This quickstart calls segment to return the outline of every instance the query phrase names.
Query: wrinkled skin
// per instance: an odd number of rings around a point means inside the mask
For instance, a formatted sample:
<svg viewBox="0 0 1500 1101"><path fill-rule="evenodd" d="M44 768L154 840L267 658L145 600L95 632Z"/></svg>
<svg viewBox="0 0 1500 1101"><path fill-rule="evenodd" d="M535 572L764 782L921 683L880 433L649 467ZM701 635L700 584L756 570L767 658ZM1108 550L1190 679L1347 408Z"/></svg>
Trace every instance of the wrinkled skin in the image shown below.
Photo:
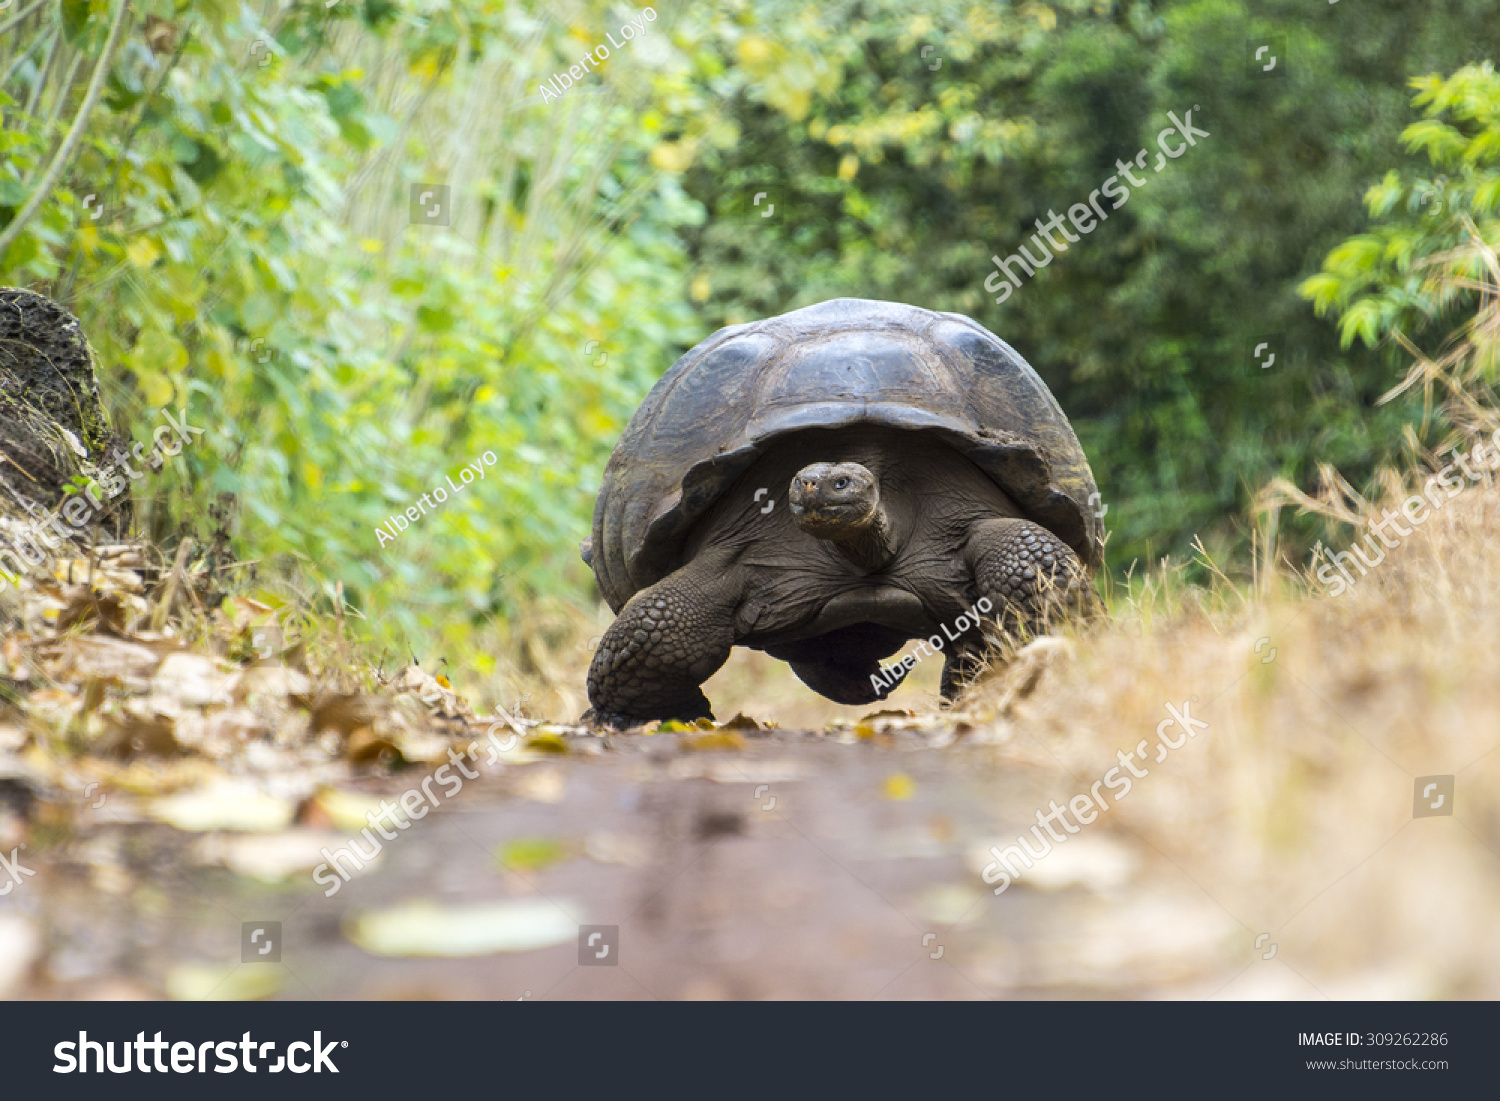
<svg viewBox="0 0 1500 1101"><path fill-rule="evenodd" d="M654 719L692 720L712 715L700 685L723 665L735 644L755 647L787 662L806 685L841 704L865 704L884 698L895 686L877 687L870 676L910 640L941 636L985 596L991 603L990 621L1005 629L1036 628L1054 610L1088 597L1088 578L1076 554L1048 530L1026 519L1005 493L970 461L925 432L869 427L798 432L777 441L702 518L685 542L682 566L629 600L602 639L587 677L593 721L623 727ZM943 695L950 698L961 690L983 648L982 631L975 626L944 646ZM777 501L769 515L762 511L766 499Z"/></svg>

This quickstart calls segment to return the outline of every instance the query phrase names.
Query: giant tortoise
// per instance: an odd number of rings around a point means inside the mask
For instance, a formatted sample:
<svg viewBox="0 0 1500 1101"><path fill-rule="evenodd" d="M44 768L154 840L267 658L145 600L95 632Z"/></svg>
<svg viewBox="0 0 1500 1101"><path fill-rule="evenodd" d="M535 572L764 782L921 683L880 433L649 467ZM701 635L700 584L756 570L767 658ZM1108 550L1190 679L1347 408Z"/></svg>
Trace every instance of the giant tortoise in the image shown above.
<svg viewBox="0 0 1500 1101"><path fill-rule="evenodd" d="M725 663L734 645L752 646L788 663L805 685L842 704L865 704L885 697L905 673L887 676L879 664L912 639L947 641L941 691L949 699L963 686L986 642L976 607L1001 629L1034 629L1062 604L1093 600L1090 578L1102 556L1094 477L1074 432L1048 388L1019 354L971 318L890 302L839 298L768 319L721 329L682 356L645 397L608 462L583 555L617 618L599 643L587 678L592 722L625 727L652 719L712 717L700 685Z"/></svg>

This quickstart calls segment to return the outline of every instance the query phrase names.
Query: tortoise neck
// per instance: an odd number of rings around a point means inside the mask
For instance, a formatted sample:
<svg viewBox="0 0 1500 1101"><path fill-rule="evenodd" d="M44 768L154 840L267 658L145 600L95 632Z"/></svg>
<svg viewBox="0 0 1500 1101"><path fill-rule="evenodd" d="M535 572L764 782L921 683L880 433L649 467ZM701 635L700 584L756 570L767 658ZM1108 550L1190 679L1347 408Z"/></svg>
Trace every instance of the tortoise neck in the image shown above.
<svg viewBox="0 0 1500 1101"><path fill-rule="evenodd" d="M832 536L829 540L853 565L866 572L876 572L888 566L895 556L896 550L891 524L884 507L880 505L876 509L870 521L846 535Z"/></svg>

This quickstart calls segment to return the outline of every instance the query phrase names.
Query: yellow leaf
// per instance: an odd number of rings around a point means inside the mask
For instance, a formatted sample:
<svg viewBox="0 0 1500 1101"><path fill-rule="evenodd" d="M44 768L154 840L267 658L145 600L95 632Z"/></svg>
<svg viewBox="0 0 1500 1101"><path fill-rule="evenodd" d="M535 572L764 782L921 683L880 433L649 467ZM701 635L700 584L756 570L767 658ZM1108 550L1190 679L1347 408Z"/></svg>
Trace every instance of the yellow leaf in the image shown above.
<svg viewBox="0 0 1500 1101"><path fill-rule="evenodd" d="M726 732L685 735L680 739L681 748L690 751L734 751L743 750L746 744L742 736L733 730Z"/></svg>
<svg viewBox="0 0 1500 1101"><path fill-rule="evenodd" d="M844 181L852 180L859 169L859 160L854 154L846 154L840 161L837 172L838 178Z"/></svg>
<svg viewBox="0 0 1500 1101"><path fill-rule="evenodd" d="M662 142L653 147L649 158L654 167L670 173L683 173L692 165L693 157L692 148L685 142Z"/></svg>
<svg viewBox="0 0 1500 1101"><path fill-rule="evenodd" d="M1036 5L1028 9L1027 14L1036 19L1043 31L1052 31L1057 26L1057 17L1053 9L1045 5Z"/></svg>
<svg viewBox="0 0 1500 1101"><path fill-rule="evenodd" d="M751 34L740 41L737 48L737 52L742 63L749 67L754 67L762 64L771 57L771 45L765 38Z"/></svg>
<svg viewBox="0 0 1500 1101"><path fill-rule="evenodd" d="M137 378L149 405L156 407L168 405L174 397L175 389L171 381L158 371L143 371L138 373Z"/></svg>
<svg viewBox="0 0 1500 1101"><path fill-rule="evenodd" d="M281 977L275 968L248 968L233 964L183 962L170 966L163 981L168 999L199 1002L207 1000L244 1001L271 997L280 989Z"/></svg>
<svg viewBox="0 0 1500 1101"><path fill-rule="evenodd" d="M904 801L912 799L915 789L915 783L909 776L903 773L894 773L885 780L883 786L883 793L885 798L896 801Z"/></svg>
<svg viewBox="0 0 1500 1101"><path fill-rule="evenodd" d="M536 752L561 755L569 752L568 745L563 738L555 734L537 734L528 738L524 744L525 748Z"/></svg>
<svg viewBox="0 0 1500 1101"><path fill-rule="evenodd" d="M807 91L799 89L784 96L779 105L788 116L795 121L799 121L807 116L811 103L811 94Z"/></svg>
<svg viewBox="0 0 1500 1101"><path fill-rule="evenodd" d="M692 301L700 303L706 301L712 292L712 286L710 278L706 272L696 276L692 281L689 291Z"/></svg>
<svg viewBox="0 0 1500 1101"><path fill-rule="evenodd" d="M126 253L130 261L137 267L148 268L161 256L161 251L155 243L146 237L139 237L127 246Z"/></svg>

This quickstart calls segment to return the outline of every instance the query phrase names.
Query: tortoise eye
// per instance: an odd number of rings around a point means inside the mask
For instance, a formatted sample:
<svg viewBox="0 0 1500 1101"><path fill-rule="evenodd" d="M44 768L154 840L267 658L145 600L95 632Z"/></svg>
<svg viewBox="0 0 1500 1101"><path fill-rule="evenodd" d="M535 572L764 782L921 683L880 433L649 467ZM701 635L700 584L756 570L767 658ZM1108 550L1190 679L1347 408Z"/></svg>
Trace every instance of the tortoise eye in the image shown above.
<svg viewBox="0 0 1500 1101"><path fill-rule="evenodd" d="M850 482L848 478L840 478L835 482L834 489L841 490L846 488L849 486Z"/></svg>

